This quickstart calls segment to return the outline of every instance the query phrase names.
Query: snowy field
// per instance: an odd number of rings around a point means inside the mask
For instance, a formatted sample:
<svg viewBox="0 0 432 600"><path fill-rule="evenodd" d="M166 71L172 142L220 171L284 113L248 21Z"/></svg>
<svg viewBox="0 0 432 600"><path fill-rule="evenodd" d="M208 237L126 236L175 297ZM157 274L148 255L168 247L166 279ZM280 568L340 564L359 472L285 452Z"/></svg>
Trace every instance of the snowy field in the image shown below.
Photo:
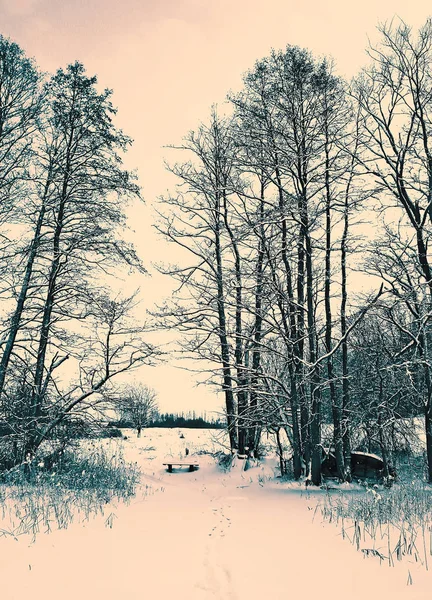
<svg viewBox="0 0 432 600"><path fill-rule="evenodd" d="M0 537L1 600L115 600L215 599L236 600L307 598L318 597L323 600L431 599L432 574L421 565L404 560L390 568L375 557L366 558L341 536L338 528L322 521L316 506L325 492L307 493L302 485L281 482L275 477L277 460L270 457L260 465L244 471L239 461L228 474L221 471L212 456L199 452L221 450L221 431L178 429L149 429L138 439L129 431L127 440L106 440L100 441L114 452L123 452L126 460L137 462L142 472L142 485L136 497L127 505L122 503L106 507L105 515L84 522L75 522L68 529L39 534L34 541L30 536ZM190 473L185 469L168 473L162 463L170 456L184 456L186 447L200 463L200 470Z"/></svg>

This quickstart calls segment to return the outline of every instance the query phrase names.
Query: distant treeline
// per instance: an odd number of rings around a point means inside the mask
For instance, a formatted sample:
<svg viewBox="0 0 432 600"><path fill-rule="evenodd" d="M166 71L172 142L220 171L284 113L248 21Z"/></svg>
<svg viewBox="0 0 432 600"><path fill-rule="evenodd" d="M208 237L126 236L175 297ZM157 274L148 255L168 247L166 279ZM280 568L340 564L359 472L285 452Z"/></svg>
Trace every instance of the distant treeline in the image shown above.
<svg viewBox="0 0 432 600"><path fill-rule="evenodd" d="M206 414L202 415L196 415L195 412L190 413L166 413L158 415L148 426L151 427L168 427L203 428L212 428L216 429L225 427L226 423L222 419L207 418Z"/></svg>
<svg viewBox="0 0 432 600"><path fill-rule="evenodd" d="M212 417L208 418L206 413L198 415L194 412L170 413L157 414L143 427L157 427L172 428L176 427L191 428L221 429L225 427L226 423L222 419ZM134 424L126 419L122 419L108 423L109 425L121 428L135 428Z"/></svg>

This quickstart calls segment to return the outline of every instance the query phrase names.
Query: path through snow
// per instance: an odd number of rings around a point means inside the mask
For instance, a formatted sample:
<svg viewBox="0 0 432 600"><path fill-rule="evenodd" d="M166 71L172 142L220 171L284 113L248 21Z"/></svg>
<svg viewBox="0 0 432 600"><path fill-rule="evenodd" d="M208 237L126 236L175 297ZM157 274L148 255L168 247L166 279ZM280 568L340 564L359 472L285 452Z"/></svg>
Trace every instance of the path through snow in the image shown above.
<svg viewBox="0 0 432 600"><path fill-rule="evenodd" d="M67 530L39 536L34 543L22 536L17 542L10 538L0 538L1 600L119 600L215 600L276 600L318 597L322 600L429 599L432 580L430 574L414 565L409 567L415 584L407 587L408 569L406 563L390 568L373 558L366 559L347 542L332 525L322 524L318 516L313 519L316 497L306 495L303 490L266 480L265 467L243 472L238 465L230 474L221 473L210 456L200 456L201 469L196 472L179 471L169 474L163 469L164 449L178 442L178 432L153 430L137 443L133 438L126 442L127 457L138 461L143 471L143 483L153 486L154 493L145 498L139 495L129 506L118 505L112 528L106 527L102 518L83 524L74 524ZM139 452L146 445L156 449ZM199 434L186 432L187 438Z"/></svg>

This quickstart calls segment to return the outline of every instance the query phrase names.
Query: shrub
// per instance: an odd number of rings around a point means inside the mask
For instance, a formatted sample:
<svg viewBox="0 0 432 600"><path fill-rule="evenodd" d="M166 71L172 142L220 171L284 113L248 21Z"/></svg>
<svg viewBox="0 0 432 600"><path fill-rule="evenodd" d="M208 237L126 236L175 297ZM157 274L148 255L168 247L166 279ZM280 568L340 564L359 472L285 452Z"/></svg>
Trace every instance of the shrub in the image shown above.
<svg viewBox="0 0 432 600"><path fill-rule="evenodd" d="M57 451L1 474L1 482L10 485L23 485L27 484L53 486L74 490L81 490L86 489L99 490L104 493L119 492L122 497L129 497L133 495L139 479L139 472L136 465L126 463L121 455L114 454L111 458L104 448L96 448L88 455L80 455L69 450L63 451Z"/></svg>
<svg viewBox="0 0 432 600"><path fill-rule="evenodd" d="M216 452L214 456L216 457L219 466L221 470L225 472L229 472L232 466L235 455L231 453L230 454L224 453L226 452L218 451L220 452Z"/></svg>
<svg viewBox="0 0 432 600"><path fill-rule="evenodd" d="M119 428L111 426L101 430L99 436L97 437L104 438L123 438L123 434Z"/></svg>
<svg viewBox="0 0 432 600"><path fill-rule="evenodd" d="M430 525L432 518L432 489L417 480L408 484L398 485L390 489L368 488L366 493L328 495L325 501L319 506L323 517L341 528L343 537L347 537L354 545L366 555L378 556L382 560L387 560L389 565L394 565L394 559L401 560L403 556L410 555L428 567L429 555L432 555L432 529Z"/></svg>
<svg viewBox="0 0 432 600"><path fill-rule="evenodd" d="M1 474L0 493L0 510L3 515L0 534L18 535L24 533L31 533L35 535L43 528L48 532L54 523L59 528L66 528L74 519L88 520L90 516L103 515L106 504L115 499L128 501L136 492L140 474L137 465L126 463L120 453L110 455L106 449L94 446L90 453L82 453L59 450Z"/></svg>

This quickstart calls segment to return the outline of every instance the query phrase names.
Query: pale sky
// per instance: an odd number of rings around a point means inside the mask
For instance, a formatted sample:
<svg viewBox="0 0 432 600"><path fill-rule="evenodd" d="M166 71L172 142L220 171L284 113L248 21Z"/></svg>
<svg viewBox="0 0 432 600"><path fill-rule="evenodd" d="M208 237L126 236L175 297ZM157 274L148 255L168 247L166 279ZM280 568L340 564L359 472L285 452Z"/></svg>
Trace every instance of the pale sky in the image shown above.
<svg viewBox="0 0 432 600"><path fill-rule="evenodd" d="M117 123L136 141L127 159L127 166L138 170L146 205L130 212L138 248L146 264L167 256L165 245L155 239L150 227L152 201L174 183L164 170L163 157L169 158L169 151L162 146L180 141L181 137L207 118L211 104L223 102L228 91L241 89L241 75L273 48L284 48L288 43L308 48L318 55L330 55L335 59L338 72L347 77L354 75L367 60L365 49L369 39L375 39L377 23L398 16L414 27L421 25L432 12L426 0L391 0L352 2L348 0L284 0L45 0L0 0L0 32L16 41L29 55L34 57L42 70L52 72L78 59L84 63L90 76L97 73L100 85L114 89L114 103L119 109ZM193 389L193 376L168 366L140 372L137 377L157 389L162 411L218 409L221 401L202 389ZM155 277L141 283L149 302L170 291L169 283Z"/></svg>

